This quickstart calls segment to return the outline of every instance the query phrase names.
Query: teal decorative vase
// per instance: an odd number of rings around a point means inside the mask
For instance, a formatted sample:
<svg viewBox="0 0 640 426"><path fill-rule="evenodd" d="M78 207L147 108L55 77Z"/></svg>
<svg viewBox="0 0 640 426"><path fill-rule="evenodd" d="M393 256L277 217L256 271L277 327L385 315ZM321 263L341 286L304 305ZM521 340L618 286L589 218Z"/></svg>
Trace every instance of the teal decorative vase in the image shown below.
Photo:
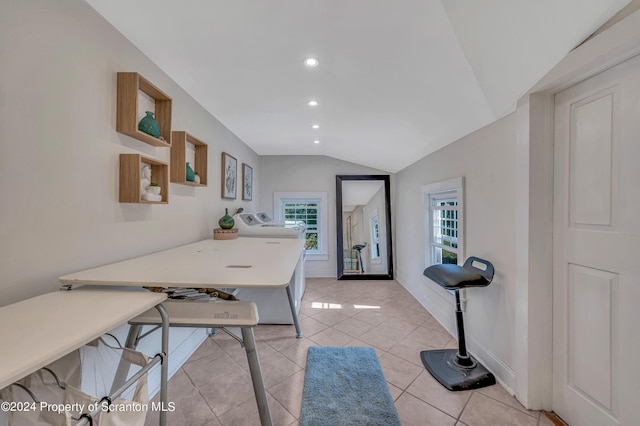
<svg viewBox="0 0 640 426"><path fill-rule="evenodd" d="M186 164L186 181L190 182L194 182L195 178L195 176L194 172L189 163L188 161Z"/></svg>
<svg viewBox="0 0 640 426"><path fill-rule="evenodd" d="M225 214L219 221L219 226L223 229L232 229L235 223L234 220L228 213L228 208L225 209Z"/></svg>
<svg viewBox="0 0 640 426"><path fill-rule="evenodd" d="M157 138L160 137L160 131L158 123L154 117L154 113L146 110L146 116L141 119L138 125L138 130Z"/></svg>

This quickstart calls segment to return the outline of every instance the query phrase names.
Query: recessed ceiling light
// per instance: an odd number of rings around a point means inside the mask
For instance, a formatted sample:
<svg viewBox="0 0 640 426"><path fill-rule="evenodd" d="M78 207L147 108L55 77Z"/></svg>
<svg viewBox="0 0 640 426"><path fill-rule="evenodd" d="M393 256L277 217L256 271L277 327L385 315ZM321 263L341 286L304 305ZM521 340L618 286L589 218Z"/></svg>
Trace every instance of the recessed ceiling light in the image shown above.
<svg viewBox="0 0 640 426"><path fill-rule="evenodd" d="M318 140L314 140L314 144L318 144L321 142Z"/></svg>
<svg viewBox="0 0 640 426"><path fill-rule="evenodd" d="M315 129L319 129L320 126L316 124L315 124L311 126L313 127L311 128Z"/></svg>
<svg viewBox="0 0 640 426"><path fill-rule="evenodd" d="M310 67L315 67L319 64L319 60L317 58L313 57L306 57L304 61L305 66Z"/></svg>
<svg viewBox="0 0 640 426"><path fill-rule="evenodd" d="M317 106L318 104L319 103L315 100L309 100L308 102L307 100L307 105L310 106Z"/></svg>

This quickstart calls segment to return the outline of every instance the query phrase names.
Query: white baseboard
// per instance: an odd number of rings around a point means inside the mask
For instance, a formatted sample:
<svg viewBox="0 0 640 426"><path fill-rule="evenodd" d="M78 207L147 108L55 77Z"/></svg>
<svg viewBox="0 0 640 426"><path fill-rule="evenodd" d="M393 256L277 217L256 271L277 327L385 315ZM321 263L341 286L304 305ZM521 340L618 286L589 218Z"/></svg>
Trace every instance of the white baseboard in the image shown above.
<svg viewBox="0 0 640 426"><path fill-rule="evenodd" d="M335 269L324 269L310 270L307 263L305 266L305 277L314 278L336 278L336 273Z"/></svg>
<svg viewBox="0 0 640 426"><path fill-rule="evenodd" d="M466 335L466 339L468 351L482 364L490 371L491 371L511 395L515 394L514 390L516 385L516 372L503 362L496 356L475 340L473 336Z"/></svg>

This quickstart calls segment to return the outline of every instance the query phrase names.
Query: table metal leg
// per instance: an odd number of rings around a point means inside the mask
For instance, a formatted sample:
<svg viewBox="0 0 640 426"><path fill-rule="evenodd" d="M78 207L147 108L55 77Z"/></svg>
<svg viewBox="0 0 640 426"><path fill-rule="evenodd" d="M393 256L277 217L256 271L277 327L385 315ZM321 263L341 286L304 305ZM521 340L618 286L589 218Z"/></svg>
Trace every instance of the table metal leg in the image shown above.
<svg viewBox="0 0 640 426"><path fill-rule="evenodd" d="M241 330L243 338L255 395L262 426L272 426L272 422L265 389L260 366L256 350L253 329L243 327Z"/></svg>
<svg viewBox="0 0 640 426"><path fill-rule="evenodd" d="M161 376L160 399L161 404L160 419L160 426L166 426L167 422L168 396L168 356L169 348L168 344L169 334L169 319L168 314L165 308L161 303L155 307L160 314L162 321L162 338L161 349L163 356L161 367Z"/></svg>
<svg viewBox="0 0 640 426"><path fill-rule="evenodd" d="M303 337L295 305L295 302L290 288L290 284L286 286L287 297L288 298L296 332L296 337L301 338Z"/></svg>
<svg viewBox="0 0 640 426"><path fill-rule="evenodd" d="M160 315L162 323L161 330L162 337L161 348L162 357L161 366L161 379L160 394L161 410L159 414L160 426L166 426L167 422L168 396L168 355L169 349L168 345L169 331L169 318L166 309L160 304L155 307L158 311ZM118 389L126 382L130 367L130 363L121 357L114 379L110 393L114 393ZM135 350L140 337L143 325L140 324L130 325L130 327L125 344L125 347Z"/></svg>

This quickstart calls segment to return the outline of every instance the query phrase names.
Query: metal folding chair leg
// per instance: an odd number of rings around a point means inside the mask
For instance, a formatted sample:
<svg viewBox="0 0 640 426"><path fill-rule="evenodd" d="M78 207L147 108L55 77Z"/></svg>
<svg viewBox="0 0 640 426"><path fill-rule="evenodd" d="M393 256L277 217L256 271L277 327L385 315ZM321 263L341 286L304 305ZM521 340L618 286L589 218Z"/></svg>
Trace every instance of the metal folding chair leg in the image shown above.
<svg viewBox="0 0 640 426"><path fill-rule="evenodd" d="M258 357L256 350L253 328L241 328L242 334L254 390L260 416L261 424L263 426L271 426L272 422L265 389Z"/></svg>

